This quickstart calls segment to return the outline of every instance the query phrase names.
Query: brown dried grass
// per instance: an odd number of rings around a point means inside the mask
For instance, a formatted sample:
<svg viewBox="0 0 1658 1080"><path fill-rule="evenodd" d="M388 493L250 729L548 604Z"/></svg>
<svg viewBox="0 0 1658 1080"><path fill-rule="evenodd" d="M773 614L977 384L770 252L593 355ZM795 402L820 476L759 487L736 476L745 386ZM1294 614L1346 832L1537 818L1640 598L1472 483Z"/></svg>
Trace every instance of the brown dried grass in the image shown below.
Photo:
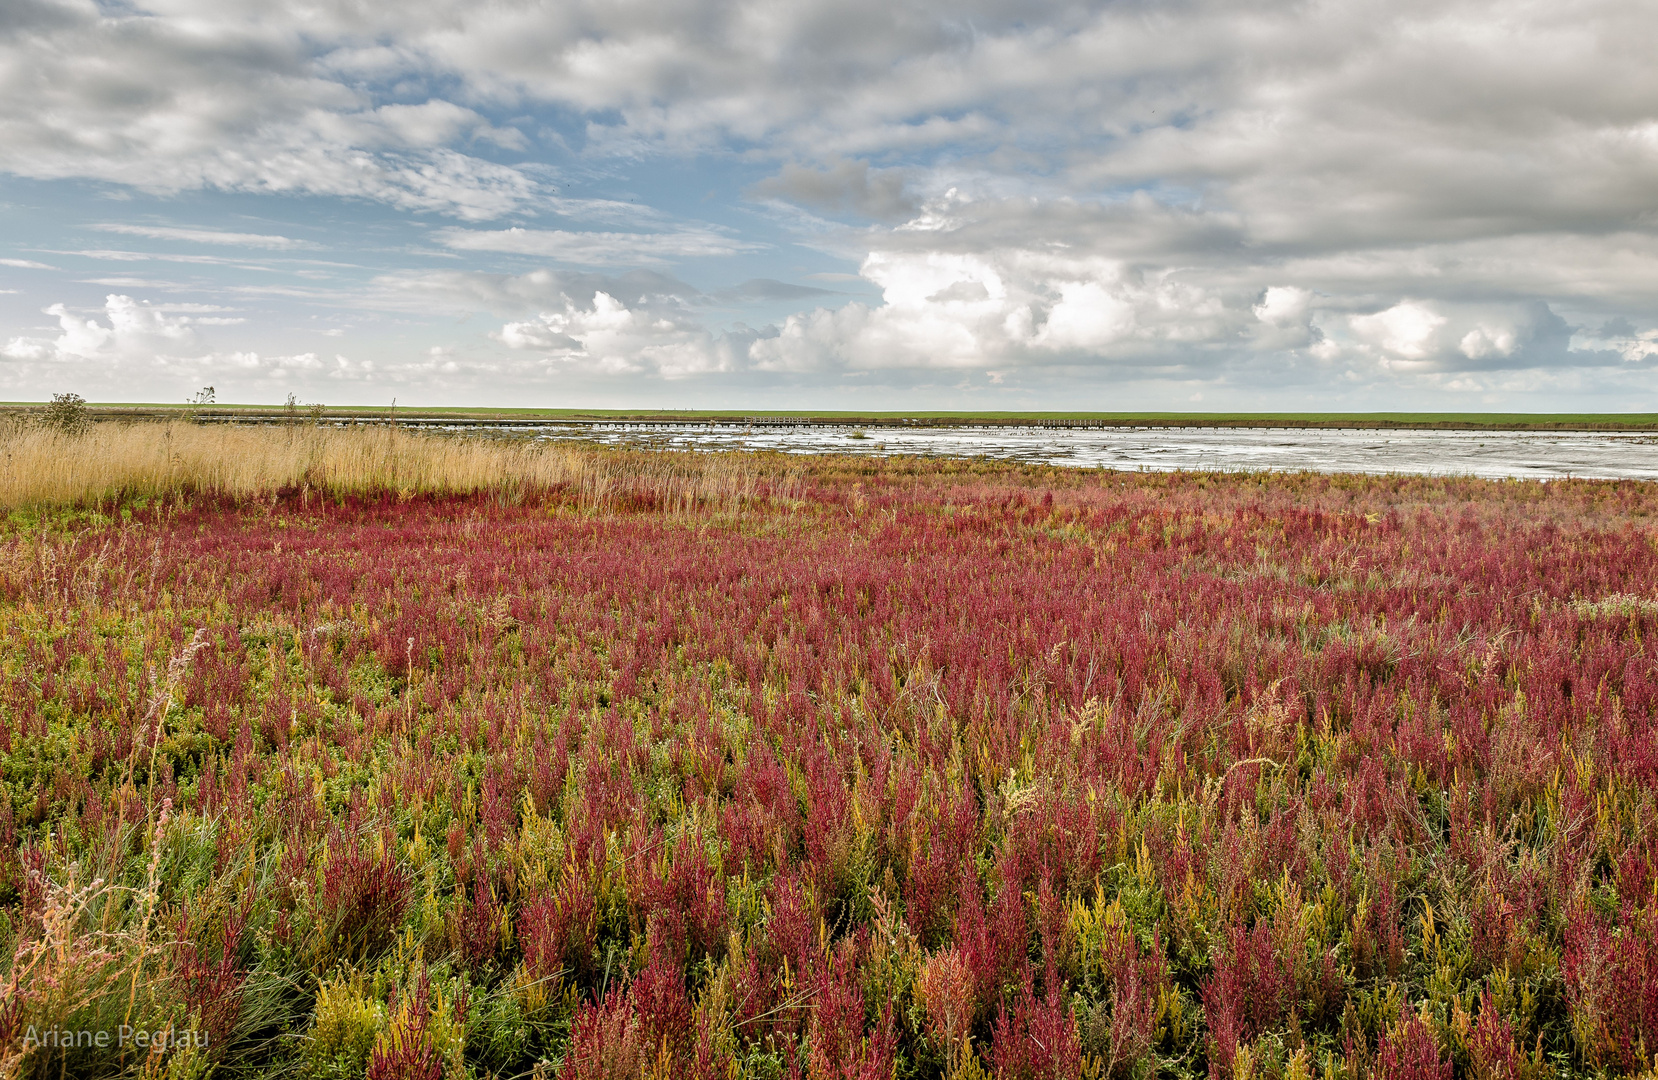
<svg viewBox="0 0 1658 1080"><path fill-rule="evenodd" d="M62 434L33 424L0 431L0 509L40 506L92 505L111 500L165 497L185 492L252 498L285 489L306 487L331 494L390 490L403 494L570 489L588 503L602 503L626 492L647 491L670 504L711 501L726 504L759 494L766 469L744 456L630 453L560 444L410 432L390 426L338 428L321 426L222 426L177 423L99 423L83 434ZM786 489L799 482L792 476L771 478L770 492L779 495L778 478Z"/></svg>

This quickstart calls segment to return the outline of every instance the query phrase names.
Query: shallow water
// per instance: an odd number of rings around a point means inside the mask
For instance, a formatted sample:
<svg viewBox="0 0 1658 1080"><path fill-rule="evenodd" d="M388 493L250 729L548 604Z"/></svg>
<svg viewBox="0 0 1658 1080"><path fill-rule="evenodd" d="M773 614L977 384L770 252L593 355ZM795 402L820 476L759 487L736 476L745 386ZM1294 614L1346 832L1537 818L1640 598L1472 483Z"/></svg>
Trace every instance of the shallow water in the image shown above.
<svg viewBox="0 0 1658 1080"><path fill-rule="evenodd" d="M666 425L655 427L597 425L540 429L539 438L700 450L762 449L804 454L842 453L976 457L1036 463L1129 470L1260 470L1461 475L1491 478L1559 478L1658 479L1658 436L1646 433L1245 428L1155 428L1050 429L1027 427L852 428L815 425L772 427Z"/></svg>

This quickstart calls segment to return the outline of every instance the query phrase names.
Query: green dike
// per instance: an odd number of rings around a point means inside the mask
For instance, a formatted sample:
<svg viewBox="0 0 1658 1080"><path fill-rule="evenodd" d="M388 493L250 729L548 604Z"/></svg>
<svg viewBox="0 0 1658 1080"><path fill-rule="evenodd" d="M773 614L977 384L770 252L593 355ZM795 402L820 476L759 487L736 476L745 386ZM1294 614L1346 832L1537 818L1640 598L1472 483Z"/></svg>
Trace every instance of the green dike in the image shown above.
<svg viewBox="0 0 1658 1080"><path fill-rule="evenodd" d="M668 423L683 422L774 423L779 421L844 426L886 426L912 424L951 426L1000 425L1057 426L1355 428L1359 429L1589 431L1658 431L1658 413L1620 414L1597 413L1397 412L1344 413L1284 412L1090 412L906 410L900 411L855 411L727 409L698 410L644 409L545 409L456 407L326 407L320 415L329 419L387 420L534 421L585 423ZM281 405L235 404L200 406L153 403L88 403L88 412L97 419L239 418L310 420L312 414L307 407L289 415ZM25 413L44 407L38 402L0 402L0 413Z"/></svg>

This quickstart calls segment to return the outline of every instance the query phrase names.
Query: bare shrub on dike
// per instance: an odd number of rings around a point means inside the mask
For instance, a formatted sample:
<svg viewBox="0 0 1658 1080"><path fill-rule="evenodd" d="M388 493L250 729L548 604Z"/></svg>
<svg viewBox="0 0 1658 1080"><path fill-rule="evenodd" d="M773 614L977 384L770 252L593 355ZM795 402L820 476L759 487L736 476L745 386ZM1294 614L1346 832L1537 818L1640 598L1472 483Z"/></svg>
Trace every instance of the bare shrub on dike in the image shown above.
<svg viewBox="0 0 1658 1080"><path fill-rule="evenodd" d="M193 423L202 423L200 409L205 406L213 406L216 402L216 395L215 388L211 386L202 388L185 403L189 407L185 412L185 416Z"/></svg>
<svg viewBox="0 0 1658 1080"><path fill-rule="evenodd" d="M285 408L285 421L290 427L301 423L302 406L295 394L288 393ZM312 425L320 425L324 416L325 408L324 404L320 402L303 405L303 414Z"/></svg>
<svg viewBox="0 0 1658 1080"><path fill-rule="evenodd" d="M85 399L74 393L54 394L51 403L46 406L41 421L46 428L61 435L76 436L83 434L88 430L91 422L87 412Z"/></svg>

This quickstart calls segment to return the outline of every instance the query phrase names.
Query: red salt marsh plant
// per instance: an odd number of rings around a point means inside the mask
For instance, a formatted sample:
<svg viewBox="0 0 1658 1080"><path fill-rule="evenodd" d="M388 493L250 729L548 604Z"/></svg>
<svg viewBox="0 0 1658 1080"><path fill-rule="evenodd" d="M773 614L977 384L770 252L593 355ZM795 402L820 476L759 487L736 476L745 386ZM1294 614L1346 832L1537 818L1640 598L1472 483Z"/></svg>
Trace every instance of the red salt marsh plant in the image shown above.
<svg viewBox="0 0 1658 1080"><path fill-rule="evenodd" d="M192 489L17 511L0 540L0 1044L10 1075L974 1077L1636 1076L1654 1065L1658 774L1658 493L1641 484L1087 473L946 462L782 461L594 453L533 484ZM123 1023L210 1035L186 1056L42 1045L28 1032Z"/></svg>

